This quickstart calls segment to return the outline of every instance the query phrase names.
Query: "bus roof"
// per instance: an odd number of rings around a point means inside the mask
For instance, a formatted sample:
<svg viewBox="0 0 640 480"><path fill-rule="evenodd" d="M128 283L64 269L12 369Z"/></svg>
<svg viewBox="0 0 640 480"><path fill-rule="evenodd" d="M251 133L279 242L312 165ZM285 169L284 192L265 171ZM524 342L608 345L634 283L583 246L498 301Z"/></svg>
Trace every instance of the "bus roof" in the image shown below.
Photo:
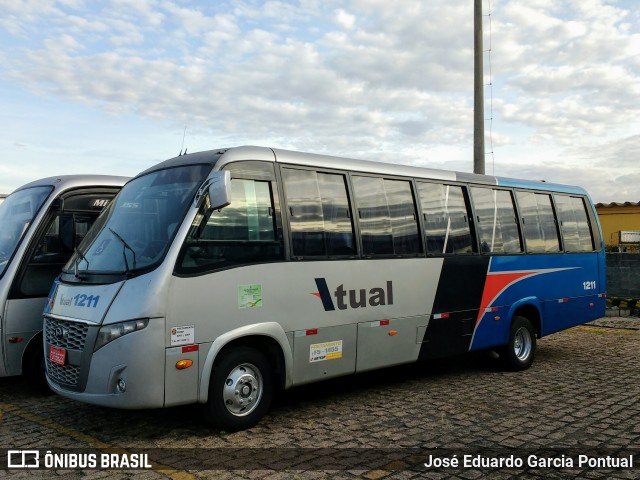
<svg viewBox="0 0 640 480"><path fill-rule="evenodd" d="M36 180L19 187L15 191L22 190L28 188L40 186L53 186L58 191L89 186L100 187L98 186L111 187L122 187L131 177L103 175L77 174L79 175L65 175L48 177Z"/></svg>
<svg viewBox="0 0 640 480"><path fill-rule="evenodd" d="M152 166L138 174L137 176L141 176L158 170L189 165L204 164L208 164L213 167L217 162L221 155L228 151L234 149L223 149L221 150L212 150L180 155L164 161ZM246 157L243 159L257 159L252 157Z"/></svg>
<svg viewBox="0 0 640 480"><path fill-rule="evenodd" d="M250 146L241 146L225 149L213 150L181 155L165 161L151 167L140 174L146 174L156 170L186 165L201 164L209 164L219 170L229 163L245 160L252 160L269 161L284 164L381 174L386 175L405 176L428 179L532 189L547 191L556 191L580 194L586 194L585 190L579 187L531 180L517 179L421 167L399 164L339 157L264 147Z"/></svg>

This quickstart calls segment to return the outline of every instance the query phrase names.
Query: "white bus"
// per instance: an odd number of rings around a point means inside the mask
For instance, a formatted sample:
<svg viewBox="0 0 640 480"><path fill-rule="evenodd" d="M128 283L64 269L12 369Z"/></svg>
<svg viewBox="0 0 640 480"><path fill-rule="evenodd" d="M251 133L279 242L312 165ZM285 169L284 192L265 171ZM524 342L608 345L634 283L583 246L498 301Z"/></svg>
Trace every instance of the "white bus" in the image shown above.
<svg viewBox="0 0 640 480"><path fill-rule="evenodd" d="M127 178L121 177L86 175L68 175L41 179L22 186L6 197L0 207L0 376L13 376L27 373L33 386L45 386L42 364L42 311L46 303L48 294L54 279L71 256L75 248L84 237L92 223L125 182Z"/></svg>
<svg viewBox="0 0 640 480"><path fill-rule="evenodd" d="M204 418L223 429L249 428L267 412L274 390L383 367L488 348L498 349L505 364L516 371L531 366L537 338L596 318L604 314L604 259L601 235L591 200L581 188L308 154L258 147L242 147L178 156L146 170L127 183L84 240L53 287L44 315L46 366L49 386L63 396L95 404L123 408L154 408L193 403L203 404Z"/></svg>

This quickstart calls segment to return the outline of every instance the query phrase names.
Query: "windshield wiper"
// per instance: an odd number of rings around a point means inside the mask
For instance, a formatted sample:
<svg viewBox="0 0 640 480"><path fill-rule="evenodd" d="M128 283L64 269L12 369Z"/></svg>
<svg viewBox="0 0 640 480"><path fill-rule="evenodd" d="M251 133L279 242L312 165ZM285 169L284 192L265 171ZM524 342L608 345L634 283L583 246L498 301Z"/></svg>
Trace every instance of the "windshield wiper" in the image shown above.
<svg viewBox="0 0 640 480"><path fill-rule="evenodd" d="M121 241L124 247L123 250L123 254L126 272L127 273L130 271L125 250L125 249L129 249L133 255L133 269L137 268L136 267L136 254L132 247L116 232L112 228L108 227L110 231L117 239Z"/></svg>

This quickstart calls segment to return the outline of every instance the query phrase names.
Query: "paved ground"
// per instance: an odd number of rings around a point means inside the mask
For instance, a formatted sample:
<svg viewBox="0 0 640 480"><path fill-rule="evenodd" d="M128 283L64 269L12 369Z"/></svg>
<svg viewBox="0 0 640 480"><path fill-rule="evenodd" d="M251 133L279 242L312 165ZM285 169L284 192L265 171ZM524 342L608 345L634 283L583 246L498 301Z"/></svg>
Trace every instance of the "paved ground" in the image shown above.
<svg viewBox="0 0 640 480"><path fill-rule="evenodd" d="M120 411L76 403L57 396L40 397L30 394L19 379L0 379L0 448L29 449L84 455L108 453L148 453L156 470L110 470L73 469L35 470L13 469L0 472L12 478L168 478L184 480L195 478L367 478L372 480L380 478L638 478L640 471L640 320L613 318L553 335L539 342L536 360L531 370L519 373L503 372L492 358L476 356L397 368L298 388L281 395L270 413L255 429L231 434L206 428L200 421L197 408L189 407L147 411ZM512 469L493 467L426 468L423 462L461 460L465 454L476 461L521 460L524 467ZM613 468L610 462L635 454L635 469ZM560 462L560 469L530 468L532 454L535 461ZM590 462L609 462L594 469L576 464L579 455L590 455ZM7 466L6 458L0 459L0 469Z"/></svg>

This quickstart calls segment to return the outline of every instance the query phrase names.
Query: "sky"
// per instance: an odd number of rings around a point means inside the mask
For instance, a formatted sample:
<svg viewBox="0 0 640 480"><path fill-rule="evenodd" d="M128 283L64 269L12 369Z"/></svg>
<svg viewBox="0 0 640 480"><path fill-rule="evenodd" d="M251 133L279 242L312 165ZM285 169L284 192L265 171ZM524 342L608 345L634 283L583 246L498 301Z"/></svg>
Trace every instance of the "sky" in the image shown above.
<svg viewBox="0 0 640 480"><path fill-rule="evenodd" d="M46 176L80 173L133 175L186 149L191 152L245 145L254 145L467 172L473 172L473 0L300 0L296 1L220 0L0 0L0 193L8 193L27 182ZM486 174L584 186L596 202L640 202L640 8L636 0L483 0Z"/></svg>

